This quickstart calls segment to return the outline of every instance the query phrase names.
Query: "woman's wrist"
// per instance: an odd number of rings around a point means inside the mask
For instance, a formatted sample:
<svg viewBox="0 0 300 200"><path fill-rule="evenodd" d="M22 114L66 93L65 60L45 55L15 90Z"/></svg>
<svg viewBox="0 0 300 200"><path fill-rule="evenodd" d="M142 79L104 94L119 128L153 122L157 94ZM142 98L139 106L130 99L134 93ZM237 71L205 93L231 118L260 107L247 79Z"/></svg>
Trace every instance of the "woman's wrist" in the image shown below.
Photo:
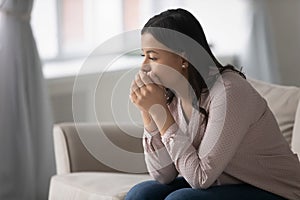
<svg viewBox="0 0 300 200"><path fill-rule="evenodd" d="M157 130L158 130L158 129L150 114L149 113L145 111L141 111L142 119L143 117L144 128L149 132L153 132Z"/></svg>
<svg viewBox="0 0 300 200"><path fill-rule="evenodd" d="M166 107L168 106L156 105L149 110L149 115L150 113L151 117L157 126L159 130L161 135L162 135L166 132L169 127L175 123L175 121L168 108Z"/></svg>
<svg viewBox="0 0 300 200"><path fill-rule="evenodd" d="M152 122L148 123L150 124L144 125L144 127L148 132L150 132L150 133L155 131L159 129L158 128L153 120L150 121Z"/></svg>

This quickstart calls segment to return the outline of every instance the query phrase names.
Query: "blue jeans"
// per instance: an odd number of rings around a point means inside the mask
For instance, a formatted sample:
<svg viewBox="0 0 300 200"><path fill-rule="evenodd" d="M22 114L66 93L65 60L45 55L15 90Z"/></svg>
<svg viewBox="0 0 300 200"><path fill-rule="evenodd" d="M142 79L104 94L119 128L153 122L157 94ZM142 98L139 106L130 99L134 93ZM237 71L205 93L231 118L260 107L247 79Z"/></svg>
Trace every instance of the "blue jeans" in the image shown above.
<svg viewBox="0 0 300 200"><path fill-rule="evenodd" d="M263 190L247 184L224 185L220 186L213 186L207 189L194 189L187 183L183 177L177 177L174 181L169 184L162 184L156 181L152 180L143 182L136 185L132 188L130 190L124 199L127 200L185 200L285 200L284 198Z"/></svg>

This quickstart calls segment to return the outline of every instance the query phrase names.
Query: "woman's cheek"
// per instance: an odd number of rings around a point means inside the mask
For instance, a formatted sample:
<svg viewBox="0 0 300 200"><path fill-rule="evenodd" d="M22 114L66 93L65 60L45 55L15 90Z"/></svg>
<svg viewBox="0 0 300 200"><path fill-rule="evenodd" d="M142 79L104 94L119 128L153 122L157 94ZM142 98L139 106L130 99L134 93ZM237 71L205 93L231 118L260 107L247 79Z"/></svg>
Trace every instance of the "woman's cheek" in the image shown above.
<svg viewBox="0 0 300 200"><path fill-rule="evenodd" d="M152 76L159 80L160 84L162 84L164 87L168 78L163 70L157 70L153 69L152 71L153 75ZM154 82L158 82L156 81L154 80Z"/></svg>
<svg viewBox="0 0 300 200"><path fill-rule="evenodd" d="M151 73L153 77L155 76L159 78L160 78L161 74L161 70L159 66L157 65L152 65L151 68Z"/></svg>
<svg viewBox="0 0 300 200"><path fill-rule="evenodd" d="M153 65L151 68L152 73L157 77L158 77L161 83L164 87L172 87L175 81L176 82L177 80L178 72L174 69L173 68L166 65L158 64L157 65Z"/></svg>

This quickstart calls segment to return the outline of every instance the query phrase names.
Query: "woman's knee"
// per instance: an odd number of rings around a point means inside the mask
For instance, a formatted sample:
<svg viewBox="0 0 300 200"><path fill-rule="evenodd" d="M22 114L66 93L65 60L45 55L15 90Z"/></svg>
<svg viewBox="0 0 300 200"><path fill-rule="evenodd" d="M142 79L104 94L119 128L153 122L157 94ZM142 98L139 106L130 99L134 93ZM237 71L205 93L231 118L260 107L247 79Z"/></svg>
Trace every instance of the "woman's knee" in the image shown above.
<svg viewBox="0 0 300 200"><path fill-rule="evenodd" d="M167 196L172 192L176 190L184 187L188 187L187 183L185 181L182 177L179 177L169 184L162 184L154 180L145 181L138 184L131 188L127 194L125 198L125 200L156 200L163 199Z"/></svg>
<svg viewBox="0 0 300 200"><path fill-rule="evenodd" d="M276 199L281 200L285 199L281 197L266 191L260 189L250 185L244 184L239 184L237 185L232 185L214 186L207 189L199 189L185 188L177 190L169 194L165 199L166 200L200 200L198 199L205 200L209 200L230 199L241 199L245 200L262 199L266 199L264 200L271 199Z"/></svg>
<svg viewBox="0 0 300 200"><path fill-rule="evenodd" d="M142 200L146 200L151 199L151 193L153 193L153 191L152 190L155 185L157 185L156 181L152 181L153 180L149 181L145 181L138 184L134 186L130 189L126 195L125 200L138 200L138 199Z"/></svg>
<svg viewBox="0 0 300 200"><path fill-rule="evenodd" d="M189 195L191 188L182 188L184 189L180 189L173 192L168 195L165 200L182 200L186 198L188 195L189 197Z"/></svg>
<svg viewBox="0 0 300 200"><path fill-rule="evenodd" d="M214 195L212 195L208 192L206 190L187 188L183 188L178 190L177 190L169 194L165 199L166 200L199 200L197 199L206 200L214 200L216 199Z"/></svg>

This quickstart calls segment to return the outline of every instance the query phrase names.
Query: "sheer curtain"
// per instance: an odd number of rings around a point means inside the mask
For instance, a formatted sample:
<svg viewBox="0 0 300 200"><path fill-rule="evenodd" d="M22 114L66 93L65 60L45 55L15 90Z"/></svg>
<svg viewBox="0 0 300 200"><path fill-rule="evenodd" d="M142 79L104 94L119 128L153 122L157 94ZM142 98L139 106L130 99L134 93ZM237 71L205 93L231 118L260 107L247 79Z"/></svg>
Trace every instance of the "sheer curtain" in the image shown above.
<svg viewBox="0 0 300 200"><path fill-rule="evenodd" d="M278 83L280 82L278 60L276 54L275 38L273 32L274 31L273 27L269 8L269 4L273 2L266 0L248 0L249 6L249 17L247 22L250 26L250 33L247 38L245 44L240 53L239 58L240 64L243 68L247 75L256 79L262 80L267 82Z"/></svg>
<svg viewBox="0 0 300 200"><path fill-rule="evenodd" d="M1 162L0 167L0 199L7 200L18 199L27 200L47 199L47 195L50 176L54 174L54 158L52 136L52 120L50 110L49 102L41 69L41 64L30 26L30 15L33 4L33 0L0 0L0 88L0 158Z"/></svg>

